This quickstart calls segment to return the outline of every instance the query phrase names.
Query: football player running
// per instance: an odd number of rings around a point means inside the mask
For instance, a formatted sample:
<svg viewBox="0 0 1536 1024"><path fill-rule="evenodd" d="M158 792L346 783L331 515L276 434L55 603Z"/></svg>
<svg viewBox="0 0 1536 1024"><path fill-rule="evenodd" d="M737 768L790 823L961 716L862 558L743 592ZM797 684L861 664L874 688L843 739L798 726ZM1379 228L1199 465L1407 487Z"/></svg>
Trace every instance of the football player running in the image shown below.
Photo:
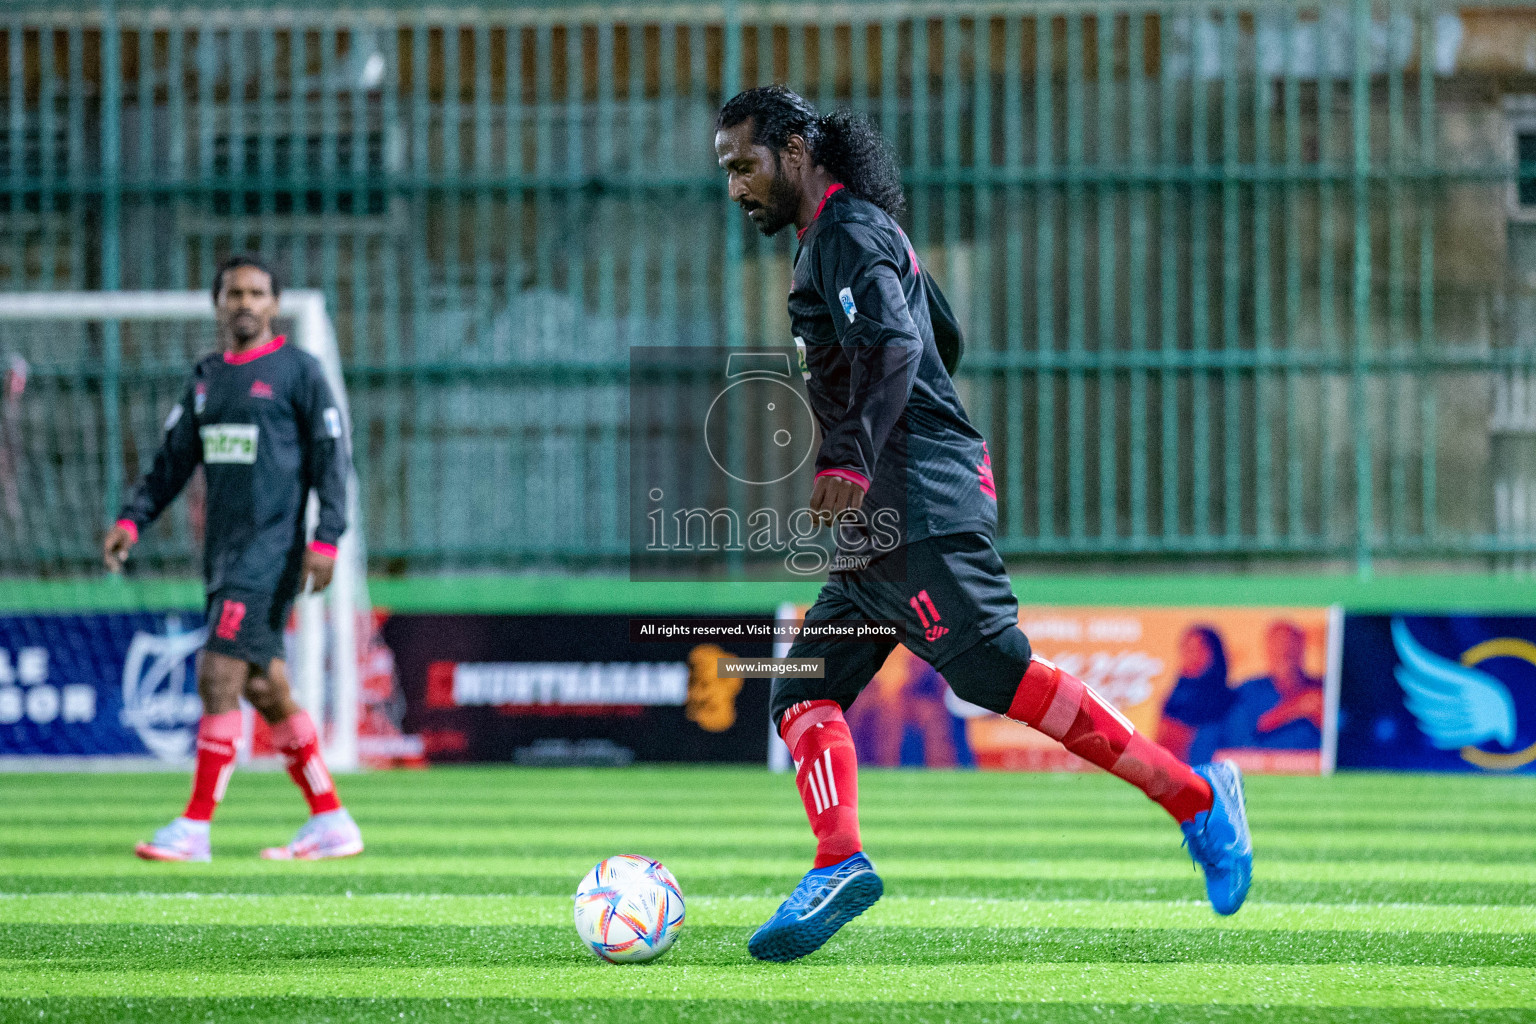
<svg viewBox="0 0 1536 1024"><path fill-rule="evenodd" d="M715 149L730 195L765 236L794 224L799 238L788 305L810 402L821 432L810 510L836 531L839 557L805 624L846 619L907 620L906 646L940 671L960 698L1039 729L1075 754L1139 788L1178 822L1217 913L1233 914L1247 897L1252 857L1240 773L1229 761L1192 768L1144 736L1092 688L1033 653L1017 622L1017 601L993 541L997 518L995 485L984 440L965 415L950 376L962 349L959 330L946 302L894 217L904 205L899 175L883 139L866 121L850 113L819 114L801 97L779 85L745 91L727 102L716 121ZM749 951L759 959L787 962L810 953L882 896L883 884L863 851L858 824L856 757L844 714L895 645L801 639L789 657L825 659L825 679L775 679L769 710L795 762L797 785L817 843L814 866L771 919L750 938ZM879 520L901 523L900 544L885 552L872 546Z"/></svg>
<svg viewBox="0 0 1536 1024"><path fill-rule="evenodd" d="M314 723L291 695L284 657L283 632L294 598L306 585L319 592L331 582L339 540L346 527L346 484L351 464L343 420L318 361L271 331L279 306L279 283L273 271L256 256L235 256L221 265L212 287L221 350L202 358L165 424L162 447L103 542L107 568L119 572L140 534L162 513L201 464L207 477L206 534L203 568L207 599L208 636L198 667L198 687L204 711L198 726L192 794L183 814L135 848L139 858L162 861L209 861L211 818L229 783L241 728L240 698L244 696L270 725L274 742L309 806L310 817L290 843L262 851L267 859L318 859L351 856L364 850L359 829L341 804L323 760ZM314 538L306 544L305 512L311 489L318 495L320 514Z"/></svg>

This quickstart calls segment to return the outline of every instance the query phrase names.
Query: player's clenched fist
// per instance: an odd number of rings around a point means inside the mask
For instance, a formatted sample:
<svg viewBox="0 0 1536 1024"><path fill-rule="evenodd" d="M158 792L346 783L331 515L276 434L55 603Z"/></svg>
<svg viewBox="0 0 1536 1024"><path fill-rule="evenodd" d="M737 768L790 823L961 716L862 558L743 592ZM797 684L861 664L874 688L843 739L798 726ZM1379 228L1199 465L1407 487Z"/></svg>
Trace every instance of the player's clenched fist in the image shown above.
<svg viewBox="0 0 1536 1024"><path fill-rule="evenodd" d="M854 482L836 476L826 475L816 479L811 500L811 509L820 525L830 526L839 513L849 510L857 510L862 506L866 491Z"/></svg>
<svg viewBox="0 0 1536 1024"><path fill-rule="evenodd" d="M108 570L115 573L120 572L136 539L130 531L121 525L115 525L106 535L103 545L103 552L105 564Z"/></svg>
<svg viewBox="0 0 1536 1024"><path fill-rule="evenodd" d="M301 576L301 580L310 581L313 592L318 593L326 589L333 577L335 562L334 558L310 548L305 551Z"/></svg>

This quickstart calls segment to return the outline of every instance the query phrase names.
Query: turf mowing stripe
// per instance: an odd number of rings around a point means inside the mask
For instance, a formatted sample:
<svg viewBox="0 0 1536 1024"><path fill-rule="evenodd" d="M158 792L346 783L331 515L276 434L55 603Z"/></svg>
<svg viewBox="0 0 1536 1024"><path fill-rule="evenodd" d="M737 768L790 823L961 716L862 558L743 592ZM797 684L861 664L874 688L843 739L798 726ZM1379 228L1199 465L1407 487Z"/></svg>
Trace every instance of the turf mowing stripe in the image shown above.
<svg viewBox="0 0 1536 1024"><path fill-rule="evenodd" d="M140 879L157 883L182 881L197 889L201 880L220 881L230 878L283 881L304 879L432 876L494 877L499 878L569 876L571 888L596 861L597 856L525 857L513 854L497 857L382 858L365 855L344 861L307 863L259 861L254 846L240 853L224 853L217 841L212 864L153 864L137 861L126 848L121 854L69 859L67 874L57 858L0 858L0 892L10 891L7 880L30 876ZM1181 853L1159 860L1133 861L1086 859L1058 860L1023 859L1005 860L972 859L961 848L942 860L874 856L880 875L889 879L988 880L1199 880L1192 863ZM1256 857L1255 878L1260 881L1297 883L1456 882L1536 886L1536 862L1528 858L1499 864L1468 864L1429 860L1352 861L1344 858L1327 862L1267 860L1260 852ZM797 880L809 865L809 847L802 858L699 858L680 856L666 860L686 889L688 878L719 878L746 875ZM169 891L152 884L146 891ZM398 891L417 891L413 885Z"/></svg>
<svg viewBox="0 0 1536 1024"><path fill-rule="evenodd" d="M1417 807L1383 807L1380 801L1348 802L1289 812L1263 806L1250 806L1250 815L1262 826L1277 830L1478 832L1494 828L1536 833L1535 804L1484 810L1452 808L1437 812ZM1012 822L1037 828L1161 829L1168 820L1150 805L1138 800L1094 805L1025 805L933 808L887 807L875 802L866 817L885 826L990 828ZM544 803L523 803L509 799L492 806L400 806L351 801L375 828L410 827L431 824L473 829L515 826L528 829L563 827L569 819ZM725 808L715 812L692 805L659 806L642 811L617 809L604 821L623 827L707 825L712 828L760 827L767 823L799 823L802 809L778 792L772 802L757 806ZM61 807L45 803L16 802L4 810L4 819L14 827L136 826L159 818L138 801L86 801ZM233 800L222 808L220 820L231 814L248 823L260 819L279 825L289 823L303 808L290 793L280 793L276 799Z"/></svg>
<svg viewBox="0 0 1536 1024"><path fill-rule="evenodd" d="M963 795L950 803L943 787L905 793L881 790L882 775L861 772L861 807L866 800L864 778L870 778L869 809L873 817L983 827L999 819L1087 824L1103 820L1126 825L1159 817L1156 808L1128 786L1108 791L1088 786L1068 800L1029 793L1001 793L988 800L967 799L962 788L972 780L990 778L986 773L956 772L947 776ZM590 793L528 778L523 794L490 788L461 793L404 787L398 792L381 789L373 776L337 776L349 803L387 820L431 820L469 824L504 822L512 815L534 823L558 822L558 800L589 798ZM1527 795L1508 794L1508 799L1476 800L1447 805L1443 812L1384 796L1321 793L1306 802L1281 802L1250 794L1248 804L1255 815L1285 826L1373 827L1408 823L1477 825L1526 818L1536 805ZM766 817L791 817L798 808L792 780L761 773L769 785L697 786L694 800L685 792L694 780L678 779L680 791L616 785L630 800L614 810L617 822L643 822L655 815L668 820L713 820L697 798L732 797L739 801L722 809L721 822L754 822ZM186 799L187 781L183 773L127 776L132 786L115 777L109 788L70 794L70 805L56 805L58 790L20 788L6 812L28 820L74 820L100 813L111 819L131 819L161 807L172 812ZM303 806L285 786L286 776L273 772L236 772L224 807L269 808L274 812L301 811ZM4 775L8 788L22 776Z"/></svg>
<svg viewBox="0 0 1536 1024"><path fill-rule="evenodd" d="M432 796L459 796L457 806L472 820L511 807L545 818L556 812L541 796L583 797L600 788L616 789L643 799L663 813L697 816L705 812L689 794L748 796L755 802L722 808L727 820L759 809L755 798L774 808L796 805L792 778L759 770L735 772L720 780L684 769L674 777L643 783L618 774L573 786L572 779L546 775L511 775L493 780L463 779L464 785L424 785L405 780L400 773L340 774L336 777L355 802L407 815L442 816L450 807L429 802ZM877 810L947 820L984 819L992 813L1036 812L1071 818L1100 813L1135 815L1150 806L1141 794L1104 774L1068 775L1078 788L1041 790L1038 775L960 771L931 773L921 786L911 786L901 774L864 769L860 777L871 782L870 802ZM1299 822L1342 817L1355 807L1372 819L1396 811L1437 820L1519 813L1536 806L1536 796L1514 786L1477 791L1445 790L1443 815L1401 793L1368 792L1337 781L1310 794L1304 788L1266 793L1254 790L1265 778L1249 777L1250 803L1259 811ZM89 774L95 785L83 791L48 783L49 777L4 773L8 785L17 785L14 810L32 815L46 813L61 792L79 801L56 811L71 814L80 806L100 806L130 813L144 808L123 805L124 798L143 798L171 802L187 794L187 776L177 769L151 773ZM285 787L286 776L273 769L236 770L228 798L284 805L298 803ZM1442 792L1420 780L1410 783L1409 793ZM618 814L638 817L637 807L620 807ZM928 801L939 792L954 798L942 803ZM411 802L391 805L391 795L409 797ZM1313 786L1316 780L1291 779L1299 787ZM1478 781L1494 784L1505 780L1481 776Z"/></svg>
<svg viewBox="0 0 1536 1024"><path fill-rule="evenodd" d="M884 928L1003 928L1202 929L1230 931L1307 930L1485 934L1536 933L1536 906L1347 905L1249 902L1237 916L1216 917L1204 902L1009 901L978 899L886 897L867 912L861 922ZM0 896L0 919L15 924L300 925L567 925L573 915L569 897L427 896L404 894L346 897L260 895L217 897L177 895L130 896L77 894L41 896ZM700 898L687 900L689 925L755 927L778 906L773 898Z"/></svg>
<svg viewBox="0 0 1536 1024"><path fill-rule="evenodd" d="M99 893L278 893L319 895L421 893L563 896L572 891L576 875L545 877L414 873L409 875L332 876L299 874L285 878L236 875L207 876L198 884L170 874L140 877L43 875L0 877L0 892L59 893L70 889ZM1195 876L1185 880L1010 879L958 878L913 879L888 883L887 892L912 897L958 897L1041 900L1088 899L1112 901L1191 901L1204 897L1203 885ZM1274 902L1474 904L1509 905L1536 904L1536 885L1441 882L1365 883L1342 881L1329 883L1255 883L1252 898ZM718 876L683 883L688 892L698 896L726 897L752 895L782 899L794 885L794 877Z"/></svg>
<svg viewBox="0 0 1536 1024"><path fill-rule="evenodd" d="M688 843L676 835L610 838L601 847L589 840L580 844L502 844L478 848L460 848L448 843L415 848L407 844L369 843L367 851L371 863L389 862L401 871L413 871L423 864L451 867L462 859L499 863L516 873L515 863L524 858L586 861L583 871L613 852L642 853L670 864L696 857L735 857L755 850L767 861L782 861L795 865L786 871L797 876L808 866L813 850L808 843L722 845L710 842ZM1141 861L1167 866L1167 875L1182 874L1191 862L1175 840L1142 845L1109 842L1071 846L975 844L968 847L978 860L1023 863L1070 863L1109 856L1124 862ZM1384 841L1372 847L1358 845L1303 851L1295 856L1259 847L1256 861L1264 868L1366 861L1415 853L1412 846ZM152 833L146 829L142 835L114 842L51 845L18 849L0 845L6 860L39 862L69 857L71 853L104 859L131 853L134 843ZM867 842L867 853L881 866L892 860L947 862L955 850L941 842L893 844ZM1422 851L1421 860L1443 866L1449 876L1459 868L1497 869L1516 858L1507 852L1467 851ZM288 834L251 838L221 834L213 842L214 861L229 866L252 859L261 848L288 840Z"/></svg>
<svg viewBox="0 0 1536 1024"><path fill-rule="evenodd" d="M453 809L471 816L525 807L539 814L599 790L624 792L628 805L664 813L673 808L695 812L714 803L709 797L732 796L723 806L794 810L793 783L756 768L635 768L623 770L537 769L436 769L424 774L388 773L342 777L339 781L345 798L356 807L418 808L427 816ZM1118 813L1147 806L1139 794L1103 774L1042 776L983 773L914 773L864 770L861 797L871 814L890 813L915 820L941 820L950 815L1080 812L1102 810ZM1252 777L1248 783L1249 803L1256 817L1271 812L1289 819L1321 814L1329 824L1338 810L1358 806L1370 814L1394 810L1423 814L1426 789L1437 795L1429 804L1451 819L1462 813L1518 814L1536 809L1536 793L1519 777L1457 776L1370 776L1351 774L1325 779ZM154 773L92 777L89 788L60 776L7 775L16 810L42 814L59 807L58 792L88 803L139 808L162 800L171 814L187 793L184 775ZM283 806L294 806L281 773L239 771L230 790L230 802L270 799Z"/></svg>
<svg viewBox="0 0 1536 1024"><path fill-rule="evenodd" d="M637 967L622 967L596 962L571 967L521 963L416 969L387 966L335 969L309 959L290 970L214 973L196 969L67 972L0 960L8 998L170 996L195 991L204 996L367 998L382 992L408 993L416 997L501 997L686 999L703 992L716 999L773 999L787 1002L823 1000L832 991L841 999L877 1003L984 1000L998 1002L1116 1003L1133 991L1141 1002L1208 1003L1261 1007L1288 1005L1315 1007L1450 1007L1466 1010L1516 1008L1536 1012L1536 969L1512 967L1478 969L1337 964L1253 964L1212 971L1210 964L1037 963L980 964L957 971L956 965L755 965L719 967L659 963Z"/></svg>
<svg viewBox="0 0 1536 1024"><path fill-rule="evenodd" d="M784 1021L784 1006L772 1001L698 998L693 1000L454 998L426 999L394 998L341 999L59 998L8 1000L0 996L0 1020L116 1024L264 1024L274 1021L324 1021L328 1024L375 1024L379 1021L405 1020L415 1024L483 1024L487 1021L542 1021L590 1024L676 1024L681 1021L717 1024L759 1024ZM1088 1024L1253 1024L1438 1024L1529 1024L1530 1014L1524 1009L1459 1010L1418 1008L1267 1006L1128 1003L1002 1003L966 1002L844 1003L804 1000L792 1004L796 1024Z"/></svg>
<svg viewBox="0 0 1536 1024"><path fill-rule="evenodd" d="M921 828L877 823L860 827L870 849L929 851L936 847L1036 849L1076 856L1081 851L1110 848L1133 854L1180 847L1180 832L1170 819L1158 818L1149 827L1116 829L1080 827L1022 828L1000 823L990 828ZM1373 853L1379 849L1413 850L1459 860L1468 855L1520 857L1533 843L1529 834L1424 832L1412 830L1275 830L1254 826L1255 845L1278 859L1309 859L1327 850L1343 856L1356 849ZM568 849L593 842L589 837L572 835L569 826L526 827L518 825L464 829L462 836L424 841L420 825L373 825L361 812L356 816L370 844L430 851L449 849L472 853L515 847L526 849ZM802 838L787 826L721 827L656 823L629 825L605 822L601 834L611 842L672 840L680 829L709 828L701 843L719 849L743 846L771 848L795 845ZM109 840L123 841L159 826L147 821L138 827L77 824L48 828L29 841L10 834L3 846L7 856L24 855L33 848L44 854L75 843L98 845ZM254 826L242 820L218 823L217 838L261 842L289 836L302 822L302 815L291 815L285 824Z"/></svg>
<svg viewBox="0 0 1536 1024"><path fill-rule="evenodd" d="M1337 964L1536 968L1536 938L1528 934L1487 934L1308 931L1233 931L1165 928L1141 929L956 927L890 928L862 924L844 931L805 962L812 965L905 966L948 964L959 970L990 963L1205 963L1214 967ZM79 975L104 971L171 969L211 974L246 971L257 961L282 974L307 963L334 969L391 964L415 968L483 966L585 964L591 958L569 925L382 926L82 925L15 924L0 934L0 961L23 969L43 967ZM746 949L752 926L688 926L688 936L666 957L668 966L753 966Z"/></svg>

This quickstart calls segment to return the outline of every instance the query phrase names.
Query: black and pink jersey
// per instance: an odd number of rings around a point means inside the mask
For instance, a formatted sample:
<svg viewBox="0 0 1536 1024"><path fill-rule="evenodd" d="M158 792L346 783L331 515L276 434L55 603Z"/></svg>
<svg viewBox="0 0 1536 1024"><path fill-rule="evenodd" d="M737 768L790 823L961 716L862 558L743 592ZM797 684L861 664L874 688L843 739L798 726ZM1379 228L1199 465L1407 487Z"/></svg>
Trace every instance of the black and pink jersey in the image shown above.
<svg viewBox="0 0 1536 1024"><path fill-rule="evenodd" d="M816 474L842 476L868 489L862 509L877 524L881 510L896 510L905 524L905 542L969 532L993 535L997 520L996 496L990 461L982 436L968 420L948 371L959 357L960 333L942 293L921 266L900 225L880 208L835 184L824 196L811 223L801 233L788 309L812 409L824 437L816 457Z"/></svg>
<svg viewBox="0 0 1536 1024"><path fill-rule="evenodd" d="M123 509L119 521L135 533L152 523L178 494L199 464L205 468L207 487L204 575L208 594L228 588L287 596L298 586L306 533L305 510L311 489L319 498L319 519L312 546L332 556L346 525L346 490L350 459L344 421L317 359L280 338L241 354L213 353L198 361L181 400L168 414L163 442L151 467Z"/></svg>

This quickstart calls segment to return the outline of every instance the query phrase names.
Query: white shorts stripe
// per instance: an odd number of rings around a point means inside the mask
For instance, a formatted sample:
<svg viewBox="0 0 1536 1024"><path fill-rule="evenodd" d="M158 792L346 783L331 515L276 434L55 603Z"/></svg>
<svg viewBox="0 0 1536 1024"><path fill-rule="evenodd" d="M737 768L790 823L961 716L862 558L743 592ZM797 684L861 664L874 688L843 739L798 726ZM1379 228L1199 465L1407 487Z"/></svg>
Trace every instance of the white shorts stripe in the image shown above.
<svg viewBox="0 0 1536 1024"><path fill-rule="evenodd" d="M838 795L833 776L833 767L831 761L831 749L829 748L824 755L824 759L826 763L825 776L825 780L829 791L830 801L830 806L837 806L839 803Z"/></svg>

